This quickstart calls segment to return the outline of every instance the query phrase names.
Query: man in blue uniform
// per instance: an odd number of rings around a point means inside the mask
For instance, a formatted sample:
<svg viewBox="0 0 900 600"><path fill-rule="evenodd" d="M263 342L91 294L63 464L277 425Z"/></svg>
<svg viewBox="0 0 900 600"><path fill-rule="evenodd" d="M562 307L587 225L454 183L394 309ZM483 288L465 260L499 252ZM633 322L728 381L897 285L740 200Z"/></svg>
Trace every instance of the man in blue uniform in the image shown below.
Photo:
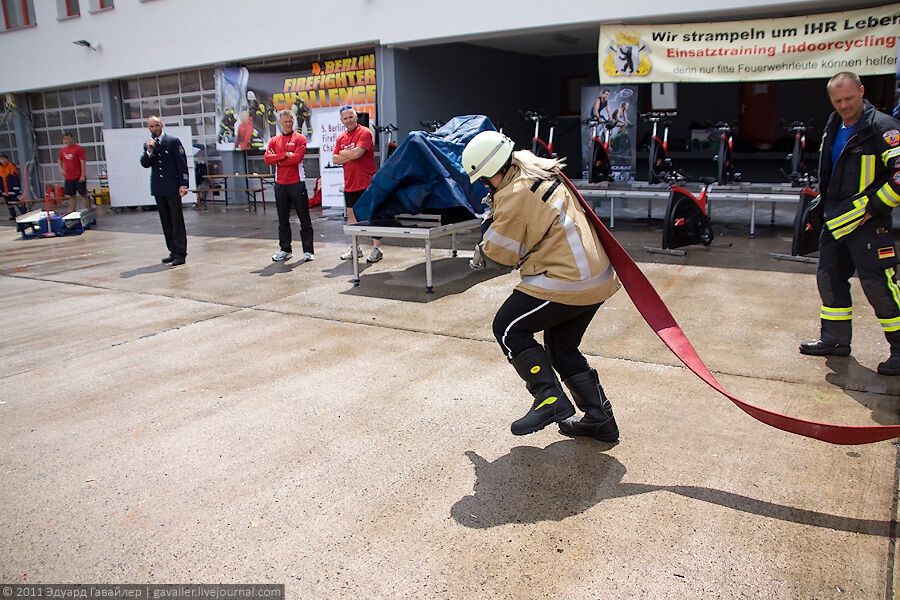
<svg viewBox="0 0 900 600"><path fill-rule="evenodd" d="M150 185L152 194L155 198L166 243L170 254L161 261L175 266L184 264L187 252L186 234L183 216L181 199L187 192L189 184L188 166L184 147L178 138L164 133L162 123L159 117L153 116L148 119L148 128L152 137L145 144L140 159L141 166L151 169Z"/></svg>

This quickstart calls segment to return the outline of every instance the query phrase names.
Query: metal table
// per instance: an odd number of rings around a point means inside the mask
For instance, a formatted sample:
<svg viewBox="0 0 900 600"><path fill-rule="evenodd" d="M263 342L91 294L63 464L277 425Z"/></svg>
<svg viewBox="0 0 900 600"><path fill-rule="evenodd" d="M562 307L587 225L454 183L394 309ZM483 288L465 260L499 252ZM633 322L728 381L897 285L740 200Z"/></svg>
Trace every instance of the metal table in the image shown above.
<svg viewBox="0 0 900 600"><path fill-rule="evenodd" d="M481 219L474 219L440 226L440 217L436 215L396 215L397 225L374 225L368 222L360 222L343 226L344 233L351 236L351 254L353 258L354 270L353 281L355 287L360 285L359 257L356 252L359 236L369 236L387 238L415 239L424 241L426 257L426 292L433 293L432 269L432 241L438 238L450 235L451 239L451 252L454 258L457 254L457 234L479 228L481 224Z"/></svg>

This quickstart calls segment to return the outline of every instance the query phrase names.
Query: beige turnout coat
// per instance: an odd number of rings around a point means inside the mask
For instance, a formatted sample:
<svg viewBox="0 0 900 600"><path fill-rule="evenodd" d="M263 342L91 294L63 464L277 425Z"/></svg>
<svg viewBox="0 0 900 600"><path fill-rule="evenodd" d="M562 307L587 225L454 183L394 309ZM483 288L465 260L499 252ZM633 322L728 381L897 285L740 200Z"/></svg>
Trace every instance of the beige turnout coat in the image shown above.
<svg viewBox="0 0 900 600"><path fill-rule="evenodd" d="M619 289L620 283L595 232L578 201L559 178L547 180L528 178L514 162L493 195L493 222L484 235L483 253L494 262L519 269L522 279L516 289L536 298L574 306L585 306L605 301Z"/></svg>

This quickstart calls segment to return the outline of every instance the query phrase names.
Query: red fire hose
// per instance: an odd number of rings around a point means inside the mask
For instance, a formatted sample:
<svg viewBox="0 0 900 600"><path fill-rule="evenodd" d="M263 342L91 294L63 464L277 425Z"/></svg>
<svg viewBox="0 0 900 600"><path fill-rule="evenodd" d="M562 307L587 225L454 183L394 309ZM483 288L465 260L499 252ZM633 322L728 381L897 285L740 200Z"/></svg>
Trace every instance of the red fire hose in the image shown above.
<svg viewBox="0 0 900 600"><path fill-rule="evenodd" d="M633 260L594 212L569 179L562 175L570 190L579 200L589 220L597 232L602 245L627 293L644 319L670 350L696 375L742 410L759 421L781 430L835 444L866 444L900 437L900 425L882 426L855 426L821 423L793 417L768 410L740 400L725 390L708 369L656 291Z"/></svg>

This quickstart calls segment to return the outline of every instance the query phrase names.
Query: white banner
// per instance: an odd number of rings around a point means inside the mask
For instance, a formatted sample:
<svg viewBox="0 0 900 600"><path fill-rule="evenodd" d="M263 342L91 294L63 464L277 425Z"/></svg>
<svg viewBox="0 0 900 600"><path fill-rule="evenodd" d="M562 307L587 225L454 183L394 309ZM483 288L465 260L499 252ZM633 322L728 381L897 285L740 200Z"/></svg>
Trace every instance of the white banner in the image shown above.
<svg viewBox="0 0 900 600"><path fill-rule="evenodd" d="M150 169L140 165L140 157L145 143L151 136L146 128L126 128L124 129L104 129L102 133L107 162L108 183L110 195L110 203L112 207L127 207L147 205L151 206L155 205L155 199L150 193ZM173 126L165 128L165 132L179 139L186 151L189 174L189 189L195 189L194 157L191 151L192 145L191 128L187 126ZM192 204L196 202L196 196L192 191L182 198L182 204Z"/></svg>
<svg viewBox="0 0 900 600"><path fill-rule="evenodd" d="M346 130L340 119L340 111L336 110L319 110L317 122L320 145L319 159L323 207L344 207L345 203L343 194L344 186L343 166L332 164L333 151L337 137Z"/></svg>
<svg viewBox="0 0 900 600"><path fill-rule="evenodd" d="M897 61L897 37L900 32L900 3L859 10L798 17L727 22L671 25L602 25L599 38L599 75L601 84L613 84L653 82L703 82L764 81L829 77L840 71L852 71L860 75L894 74Z"/></svg>

